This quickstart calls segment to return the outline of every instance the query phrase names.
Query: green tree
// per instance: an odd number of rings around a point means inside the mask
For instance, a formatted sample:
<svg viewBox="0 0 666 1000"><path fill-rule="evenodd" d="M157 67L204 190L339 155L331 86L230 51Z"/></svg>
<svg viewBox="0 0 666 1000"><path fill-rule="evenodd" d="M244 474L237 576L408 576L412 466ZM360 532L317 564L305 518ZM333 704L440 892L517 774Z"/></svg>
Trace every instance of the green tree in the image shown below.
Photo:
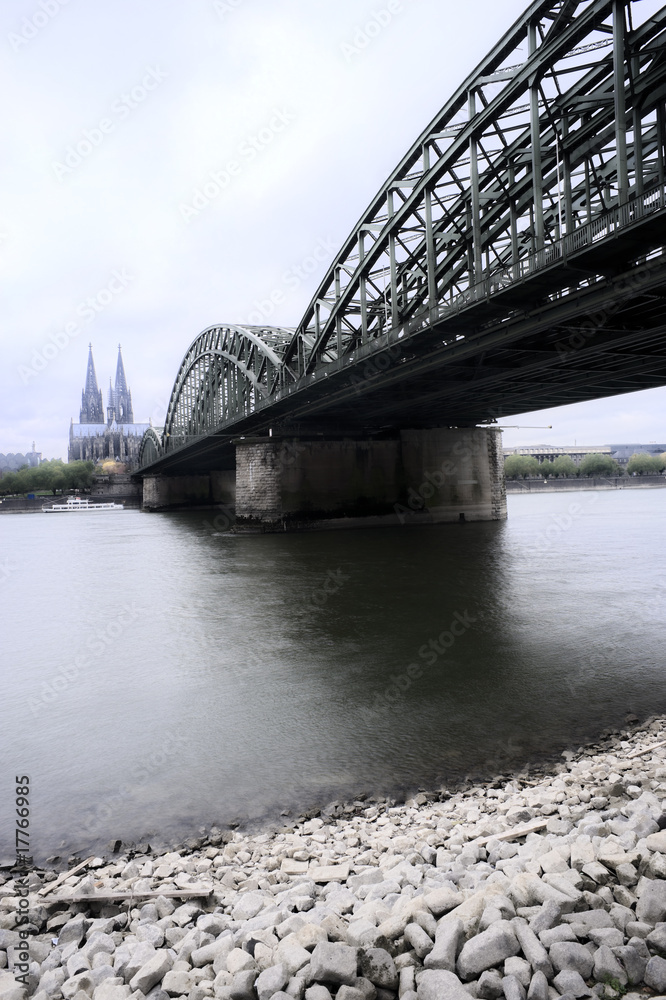
<svg viewBox="0 0 666 1000"><path fill-rule="evenodd" d="M572 477L578 475L578 468L570 456L564 455L560 455L552 462L552 474L558 477Z"/></svg>
<svg viewBox="0 0 666 1000"><path fill-rule="evenodd" d="M17 474L18 473L9 471L3 474L2 478L0 480L0 493L6 496L16 493L18 489Z"/></svg>
<svg viewBox="0 0 666 1000"><path fill-rule="evenodd" d="M545 478L547 478L553 475L553 465L554 463L550 460L544 458L542 462L539 465L539 474Z"/></svg>
<svg viewBox="0 0 666 1000"><path fill-rule="evenodd" d="M541 467L536 458L529 456L514 455L507 456L504 463L506 477L510 479L525 478L528 476L541 476Z"/></svg>
<svg viewBox="0 0 666 1000"><path fill-rule="evenodd" d="M629 474L637 473L638 475L647 474L659 474L666 466L666 462L662 456L652 456L642 453L635 453L630 458L627 466L627 470Z"/></svg>
<svg viewBox="0 0 666 1000"><path fill-rule="evenodd" d="M617 462L607 455L599 454L590 454L585 457L581 463L580 468L580 476L613 476L618 474L619 468Z"/></svg>

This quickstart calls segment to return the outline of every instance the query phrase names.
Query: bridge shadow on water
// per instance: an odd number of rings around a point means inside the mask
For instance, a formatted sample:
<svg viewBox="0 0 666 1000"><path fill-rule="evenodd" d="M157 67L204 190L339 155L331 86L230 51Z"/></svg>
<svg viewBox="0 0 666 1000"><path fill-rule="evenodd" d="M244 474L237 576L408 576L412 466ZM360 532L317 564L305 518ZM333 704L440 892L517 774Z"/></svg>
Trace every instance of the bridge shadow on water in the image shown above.
<svg viewBox="0 0 666 1000"><path fill-rule="evenodd" d="M183 603L196 607L195 632L180 632L184 655L178 661L193 694L193 716L201 712L199 696L206 698L205 716L214 729L196 734L193 754L206 757L208 790L212 771L216 810L197 810L203 820L229 819L229 810L254 817L285 807L299 808L360 792L397 792L449 784L465 776L492 776L546 757L620 723L628 711L646 714L659 706L657 636L648 628L637 644L634 594L617 617L623 587L615 573L610 599L602 583L604 568L595 562L595 543L588 552L583 533L590 535L590 524L549 531L571 498L546 499L560 514L507 522L284 535L236 536L212 531L204 515L168 514L169 526L197 563L197 571L181 575ZM196 800L198 779L193 767L187 787Z"/></svg>

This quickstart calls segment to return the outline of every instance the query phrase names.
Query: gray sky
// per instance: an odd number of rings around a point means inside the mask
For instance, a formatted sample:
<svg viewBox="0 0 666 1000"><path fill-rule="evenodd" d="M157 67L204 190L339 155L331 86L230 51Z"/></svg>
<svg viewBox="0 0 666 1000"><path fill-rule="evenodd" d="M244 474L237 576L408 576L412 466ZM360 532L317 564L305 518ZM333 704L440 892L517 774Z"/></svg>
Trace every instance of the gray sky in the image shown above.
<svg viewBox="0 0 666 1000"><path fill-rule="evenodd" d="M117 0L4 0L0 14L1 78L6 107L1 139L4 202L0 210L0 263L4 304L0 334L0 452L29 451L33 438L45 457L66 457L69 418L77 420L90 340L104 397L121 342L137 420L161 423L177 368L189 344L203 328L217 322L257 322L261 309L268 323L295 326L335 252L400 157L459 84L524 9L527 0L471 0L466 4L439 0ZM546 441L593 443L665 440L666 388L504 420L504 424L554 424L553 430L507 430L506 444ZM272 307L270 296L282 292L280 304ZM225 169L232 160L239 166L233 175Z"/></svg>

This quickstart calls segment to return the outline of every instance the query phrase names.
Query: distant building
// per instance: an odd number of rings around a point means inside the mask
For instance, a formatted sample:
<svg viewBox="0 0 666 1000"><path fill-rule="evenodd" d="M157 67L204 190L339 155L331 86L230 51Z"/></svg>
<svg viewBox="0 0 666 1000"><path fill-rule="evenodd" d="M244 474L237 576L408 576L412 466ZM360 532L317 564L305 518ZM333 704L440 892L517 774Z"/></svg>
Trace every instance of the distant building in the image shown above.
<svg viewBox="0 0 666 1000"><path fill-rule="evenodd" d="M571 458L576 465L580 465L584 458L590 455L605 455L617 461L620 466L625 467L633 454L640 453L656 456L666 452L666 444L622 444L598 446L555 446L546 444L520 447L509 447L503 449L504 457L511 455L531 456L536 458L540 463L544 461L552 461L556 458L564 455Z"/></svg>
<svg viewBox="0 0 666 1000"><path fill-rule="evenodd" d="M0 474L9 471L16 471L23 466L36 467L42 462L42 453L35 452L35 443L33 440L32 445L32 452L24 454L18 453L8 453L7 455L0 453Z"/></svg>
<svg viewBox="0 0 666 1000"><path fill-rule="evenodd" d="M131 393L127 384L120 345L118 351L115 385L109 384L109 395L105 421L102 393L98 386L91 345L90 344L85 384L82 395L79 423L70 422L68 461L87 460L97 463L109 458L124 463L131 469L137 466L142 436L151 424L134 424Z"/></svg>
<svg viewBox="0 0 666 1000"><path fill-rule="evenodd" d="M659 456L666 451L666 444L660 444L653 443L649 444L630 444L610 445L611 451L611 457L617 461L620 466L626 466L629 460L633 454L646 454L652 456Z"/></svg>
<svg viewBox="0 0 666 1000"><path fill-rule="evenodd" d="M504 458L510 455L533 456L540 462L551 461L558 457L565 456L570 457L576 465L580 465L585 457L598 454L611 456L611 446L556 446L543 444L531 446L503 448Z"/></svg>

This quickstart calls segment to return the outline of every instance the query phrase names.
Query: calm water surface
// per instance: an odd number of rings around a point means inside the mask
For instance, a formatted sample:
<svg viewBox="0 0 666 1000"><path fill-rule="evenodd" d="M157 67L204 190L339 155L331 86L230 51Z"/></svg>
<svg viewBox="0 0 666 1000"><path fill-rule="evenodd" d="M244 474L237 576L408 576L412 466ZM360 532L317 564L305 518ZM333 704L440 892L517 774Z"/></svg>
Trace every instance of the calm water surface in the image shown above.
<svg viewBox="0 0 666 1000"><path fill-rule="evenodd" d="M214 531L212 513L0 516L0 573L2 705L0 797L0 856L12 855L14 775L28 773L32 782L32 842L37 856L104 845L113 837L162 841L189 835L201 826L311 805L360 791L388 791L427 786L466 774L496 773L621 724L628 711L640 716L666 709L665 656L666 567L665 490L510 496L508 522L258 536L232 536Z"/></svg>

